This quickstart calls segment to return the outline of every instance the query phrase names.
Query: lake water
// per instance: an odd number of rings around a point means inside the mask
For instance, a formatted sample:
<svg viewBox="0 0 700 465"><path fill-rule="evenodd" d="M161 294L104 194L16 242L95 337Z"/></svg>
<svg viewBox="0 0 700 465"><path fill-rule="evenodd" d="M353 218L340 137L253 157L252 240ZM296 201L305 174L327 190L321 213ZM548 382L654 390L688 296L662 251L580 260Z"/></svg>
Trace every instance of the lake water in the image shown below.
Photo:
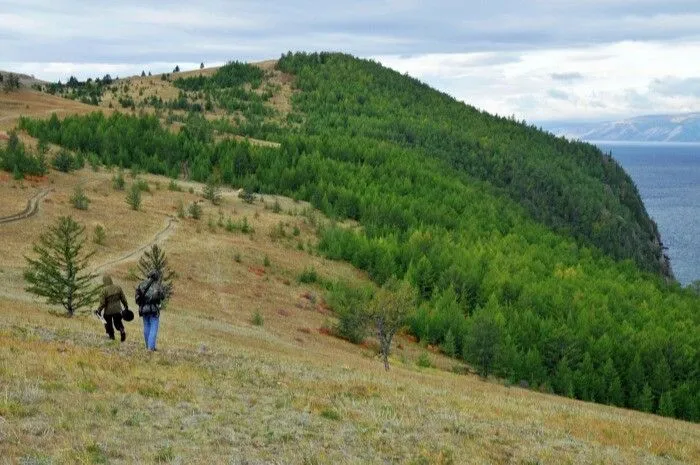
<svg viewBox="0 0 700 465"><path fill-rule="evenodd" d="M668 254L675 277L685 286L695 280L700 280L700 143L674 143L592 142L606 153L611 153L635 182L648 212L657 224L664 244L668 249Z"/></svg>

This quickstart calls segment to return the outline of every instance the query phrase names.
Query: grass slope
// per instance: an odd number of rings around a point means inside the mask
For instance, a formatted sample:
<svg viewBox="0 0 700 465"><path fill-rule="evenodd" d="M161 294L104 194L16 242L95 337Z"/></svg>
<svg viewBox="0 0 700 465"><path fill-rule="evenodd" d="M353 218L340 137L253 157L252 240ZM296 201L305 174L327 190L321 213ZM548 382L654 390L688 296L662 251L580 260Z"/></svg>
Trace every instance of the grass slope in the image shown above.
<svg viewBox="0 0 700 465"><path fill-rule="evenodd" d="M325 279L359 282L367 279L346 264L328 261L298 249L297 243L315 243L314 224L323 219L315 215L298 215L307 206L279 197L282 213L274 213L259 202L249 205L238 199L235 191L225 191L221 213L236 220L246 216L255 230L253 234L230 233L206 223L210 214L216 223L220 208L204 204L203 220L181 219L163 245L179 277L173 301L163 315L158 354L143 351L138 322L128 324L129 339L123 344L108 342L99 323L86 315L70 319L53 315L22 291L23 258L42 229L60 215L72 214L89 229L101 223L107 231L106 246L96 246L95 266L122 256L151 240L182 199L186 204L199 199L200 185L191 184L196 193L169 191L166 179L147 175L153 194L144 194L143 212L129 211L122 192L111 190L111 173L84 171L70 175L51 173L47 180L16 182L4 178L0 183L0 195L19 206L37 190L47 186L53 189L35 218L2 226L0 290L0 463L543 463L697 463L700 458L700 427L694 424L551 396L450 372L453 362L431 353L434 368L419 368L415 362L424 351L402 336L389 373L385 373L371 346L358 348L318 330L332 321L315 287L297 284L296 277L310 265ZM76 183L83 185L92 202L88 211L73 210L68 200ZM135 283L129 279L135 261L120 262L110 271L129 294ZM299 237L278 235L280 224L286 231L299 227ZM250 323L254 311L264 316L262 327ZM266 256L271 266L262 266Z"/></svg>

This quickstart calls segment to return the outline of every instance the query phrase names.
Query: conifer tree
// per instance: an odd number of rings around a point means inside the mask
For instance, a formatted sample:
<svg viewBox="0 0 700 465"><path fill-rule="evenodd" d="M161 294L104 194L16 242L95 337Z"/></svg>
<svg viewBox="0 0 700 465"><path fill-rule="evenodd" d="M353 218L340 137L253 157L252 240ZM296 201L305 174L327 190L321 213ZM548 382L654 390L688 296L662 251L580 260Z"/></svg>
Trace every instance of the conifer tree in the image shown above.
<svg viewBox="0 0 700 465"><path fill-rule="evenodd" d="M157 245L157 244L153 244L151 248L145 251L144 255L139 260L138 266L142 279L146 279L152 270L156 270L161 277L161 281L165 294L165 301L173 294L173 281L176 277L175 271L171 269L164 251Z"/></svg>
<svg viewBox="0 0 700 465"><path fill-rule="evenodd" d="M208 178L206 185L203 190L203 195L205 199L209 200L213 205L219 205L221 201L221 192L220 183L217 176L213 175Z"/></svg>
<svg viewBox="0 0 700 465"><path fill-rule="evenodd" d="M477 310L473 315L470 330L467 335L466 341L467 345L466 351L471 359L477 366L482 377L487 378L495 363L500 349L503 330L503 320L497 315L498 309L498 305L494 297L492 297L485 308ZM529 351L527 356L532 359L528 364L531 368L526 373L531 380L538 381L538 377L535 372L537 367L541 366L541 361L539 355Z"/></svg>
<svg viewBox="0 0 700 465"><path fill-rule="evenodd" d="M445 335L444 340L442 345L442 349L444 353L452 357L456 356L457 350L455 337L451 329L449 329Z"/></svg>
<svg viewBox="0 0 700 465"><path fill-rule="evenodd" d="M141 203L141 190L135 182L131 187L127 193L126 200L127 204L134 210L139 210Z"/></svg>
<svg viewBox="0 0 700 465"><path fill-rule="evenodd" d="M638 407L641 411L648 412L652 412L654 405L654 399L652 389L649 384L645 384L640 395L638 402Z"/></svg>
<svg viewBox="0 0 700 465"><path fill-rule="evenodd" d="M59 304L65 308L69 316L73 316L75 312L82 308L91 306L96 300L100 288L93 282L96 275L86 271L88 262L94 252L84 253L83 248L85 240L84 232L86 227L80 225L71 217L60 217L55 225L49 227L48 231L40 236L39 242L33 245L33 251L39 257L35 258L24 257L29 265L23 274L27 284L26 291L45 298L47 303L52 305Z"/></svg>
<svg viewBox="0 0 700 465"><path fill-rule="evenodd" d="M661 396L659 402L658 413L663 416L672 417L674 416L675 412L672 395L670 391L665 391Z"/></svg>

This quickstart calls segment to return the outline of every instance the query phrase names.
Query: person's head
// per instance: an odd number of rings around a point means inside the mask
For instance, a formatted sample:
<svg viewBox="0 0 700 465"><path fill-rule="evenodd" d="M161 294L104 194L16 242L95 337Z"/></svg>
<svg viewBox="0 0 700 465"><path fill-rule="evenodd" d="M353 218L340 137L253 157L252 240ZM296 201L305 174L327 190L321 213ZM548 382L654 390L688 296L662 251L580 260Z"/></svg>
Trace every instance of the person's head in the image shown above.
<svg viewBox="0 0 700 465"><path fill-rule="evenodd" d="M103 275L103 282L104 286L108 286L113 284L113 282L111 276L107 275Z"/></svg>
<svg viewBox="0 0 700 465"><path fill-rule="evenodd" d="M158 281L160 278L160 273L158 272L159 271L154 269L150 271L147 278L153 281Z"/></svg>

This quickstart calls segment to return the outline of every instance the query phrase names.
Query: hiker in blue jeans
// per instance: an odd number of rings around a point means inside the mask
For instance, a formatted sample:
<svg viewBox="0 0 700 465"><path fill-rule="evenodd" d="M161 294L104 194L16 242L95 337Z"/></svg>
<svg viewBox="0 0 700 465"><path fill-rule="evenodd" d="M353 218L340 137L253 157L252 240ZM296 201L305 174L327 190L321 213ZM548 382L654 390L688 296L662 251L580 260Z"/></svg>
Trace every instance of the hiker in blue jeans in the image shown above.
<svg viewBox="0 0 700 465"><path fill-rule="evenodd" d="M156 351L156 342L159 325L160 306L165 296L164 288L160 282L160 273L156 270L152 270L148 275L147 279L143 281L137 286L135 298L136 302L139 307L139 316L143 318L144 334L144 338L147 350L152 351Z"/></svg>

